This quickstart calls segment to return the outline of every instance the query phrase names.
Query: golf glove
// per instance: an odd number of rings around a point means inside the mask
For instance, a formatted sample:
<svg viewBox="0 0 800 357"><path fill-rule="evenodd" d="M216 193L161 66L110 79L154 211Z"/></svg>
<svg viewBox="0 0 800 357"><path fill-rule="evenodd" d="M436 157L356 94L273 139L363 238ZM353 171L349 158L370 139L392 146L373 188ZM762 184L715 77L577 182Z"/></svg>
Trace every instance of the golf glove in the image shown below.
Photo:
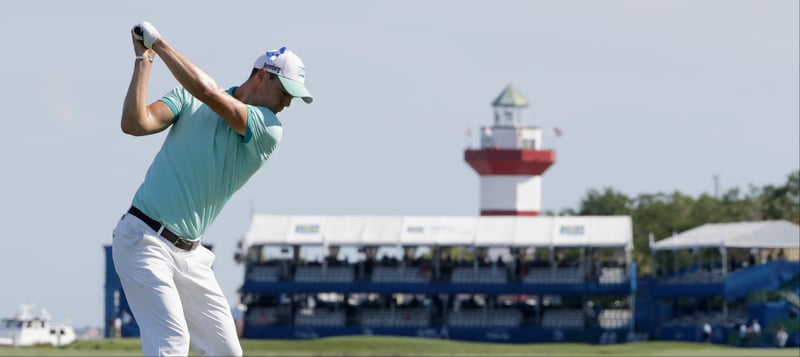
<svg viewBox="0 0 800 357"><path fill-rule="evenodd" d="M143 22L134 26L133 30L134 37L139 40L142 40L146 48L151 48L156 39L160 38L160 35L154 26L150 23L144 20Z"/></svg>

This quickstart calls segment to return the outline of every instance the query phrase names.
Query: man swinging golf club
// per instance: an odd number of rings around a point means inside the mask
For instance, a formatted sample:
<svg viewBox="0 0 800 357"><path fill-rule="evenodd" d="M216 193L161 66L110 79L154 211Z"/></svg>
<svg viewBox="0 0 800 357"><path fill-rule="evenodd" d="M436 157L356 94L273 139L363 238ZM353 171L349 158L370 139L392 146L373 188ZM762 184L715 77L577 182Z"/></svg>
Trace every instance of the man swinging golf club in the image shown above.
<svg viewBox="0 0 800 357"><path fill-rule="evenodd" d="M151 23L143 22L133 27L132 34L135 61L132 79L124 100L121 122L122 131L133 136L149 135L170 129L133 198L131 206L114 228L112 248L114 263L131 310L140 327L142 351L144 356L188 355L191 345L200 355L241 356L242 352L229 306L212 270L215 255L201 244L201 238L227 201L261 167L274 151L282 136L282 126L276 115L291 104L293 98L298 97L308 104L314 100L305 86L305 68L300 58L285 47L263 53L256 60L248 78L243 84L225 89L218 87L214 80L166 42ZM180 85L153 103L146 104L148 80L155 55L162 60Z"/></svg>

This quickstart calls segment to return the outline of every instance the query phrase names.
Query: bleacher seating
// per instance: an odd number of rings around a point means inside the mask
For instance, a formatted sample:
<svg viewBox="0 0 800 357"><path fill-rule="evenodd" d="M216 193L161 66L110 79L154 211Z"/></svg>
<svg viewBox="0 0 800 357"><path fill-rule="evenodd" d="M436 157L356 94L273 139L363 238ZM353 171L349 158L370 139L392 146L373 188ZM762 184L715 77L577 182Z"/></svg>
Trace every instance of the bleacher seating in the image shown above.
<svg viewBox="0 0 800 357"><path fill-rule="evenodd" d="M561 328L584 328L585 324L584 318L584 314L582 310L563 309L559 310L545 310L542 317L542 327Z"/></svg>
<svg viewBox="0 0 800 357"><path fill-rule="evenodd" d="M561 268L554 270L550 268L531 268L523 278L523 283L542 284L575 284L584 282L584 277L583 270L579 268Z"/></svg>
<svg viewBox="0 0 800 357"><path fill-rule="evenodd" d="M386 309L364 309L361 314L361 325L369 327L425 327L429 326L430 318L428 311L424 309L403 309L390 310Z"/></svg>
<svg viewBox="0 0 800 357"><path fill-rule="evenodd" d="M361 313L361 325L367 327L376 327L393 326L393 311L384 309L363 309Z"/></svg>
<svg viewBox="0 0 800 357"><path fill-rule="evenodd" d="M430 282L431 280L432 273L430 269L423 269L419 267L407 267L403 266L397 267L378 266L373 268L371 281L376 282L388 282L393 283L397 282L420 283Z"/></svg>
<svg viewBox="0 0 800 357"><path fill-rule="evenodd" d="M295 274L294 281L299 282L350 282L354 281L354 271L352 267L342 266L331 267L321 266L297 266Z"/></svg>
<svg viewBox="0 0 800 357"><path fill-rule="evenodd" d="M247 275L246 279L257 282L275 282L279 280L280 272L280 266L275 266L253 265Z"/></svg>
<svg viewBox="0 0 800 357"><path fill-rule="evenodd" d="M448 314L447 322L449 326L456 327L519 327L522 320L522 315L520 311L515 309L498 309L485 311L482 309L467 309L465 310L453 311Z"/></svg>
<svg viewBox="0 0 800 357"><path fill-rule="evenodd" d="M313 309L310 314L307 314L299 312L294 315L294 324L298 326L323 327L341 327L345 326L346 320L346 316L344 311L329 311L325 309Z"/></svg>
<svg viewBox="0 0 800 357"><path fill-rule="evenodd" d="M472 309L470 310L465 310L453 311L449 313L447 320L448 326L459 327L479 327L483 325L483 310L477 309Z"/></svg>
<svg viewBox="0 0 800 357"><path fill-rule="evenodd" d="M601 284L618 284L626 282L626 276L624 268L618 267L603 267L598 278L598 282Z"/></svg>
<svg viewBox="0 0 800 357"><path fill-rule="evenodd" d="M248 325L256 326L263 325L269 325L274 324L277 320L277 308L271 307L250 307L247 312L245 318Z"/></svg>
<svg viewBox="0 0 800 357"><path fill-rule="evenodd" d="M477 269L474 267L457 267L453 269L451 277L451 283L484 283L503 284L507 282L507 276L505 268L495 267L478 267Z"/></svg>
<svg viewBox="0 0 800 357"><path fill-rule="evenodd" d="M489 311L488 310L485 326L492 327L519 327L522 321L522 313L517 309L497 309Z"/></svg>
<svg viewBox="0 0 800 357"><path fill-rule="evenodd" d="M600 312L598 318L598 322L601 328L606 329L612 329L623 328L628 326L632 315L630 310L626 309L605 309Z"/></svg>

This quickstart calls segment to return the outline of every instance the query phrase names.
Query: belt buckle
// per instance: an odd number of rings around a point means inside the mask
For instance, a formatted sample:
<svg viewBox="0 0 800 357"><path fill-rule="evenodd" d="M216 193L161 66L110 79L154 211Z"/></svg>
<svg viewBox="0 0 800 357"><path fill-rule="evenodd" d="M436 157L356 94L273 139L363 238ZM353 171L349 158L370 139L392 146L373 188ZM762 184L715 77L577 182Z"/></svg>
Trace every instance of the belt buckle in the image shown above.
<svg viewBox="0 0 800 357"><path fill-rule="evenodd" d="M193 241L185 239L179 236L178 235L177 239L174 244L176 247L184 249L190 251L195 250L197 241Z"/></svg>

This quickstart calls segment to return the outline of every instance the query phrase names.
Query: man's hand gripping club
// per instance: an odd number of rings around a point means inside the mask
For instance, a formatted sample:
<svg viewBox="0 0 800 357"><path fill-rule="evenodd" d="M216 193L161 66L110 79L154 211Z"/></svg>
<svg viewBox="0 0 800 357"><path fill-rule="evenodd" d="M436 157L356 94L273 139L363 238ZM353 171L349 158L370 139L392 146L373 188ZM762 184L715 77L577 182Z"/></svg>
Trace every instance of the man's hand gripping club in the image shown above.
<svg viewBox="0 0 800 357"><path fill-rule="evenodd" d="M137 40L142 40L144 44L148 49L152 48L154 42L161 37L155 27L150 23L146 21L141 22L143 23L138 24L133 27L132 32L134 36Z"/></svg>

